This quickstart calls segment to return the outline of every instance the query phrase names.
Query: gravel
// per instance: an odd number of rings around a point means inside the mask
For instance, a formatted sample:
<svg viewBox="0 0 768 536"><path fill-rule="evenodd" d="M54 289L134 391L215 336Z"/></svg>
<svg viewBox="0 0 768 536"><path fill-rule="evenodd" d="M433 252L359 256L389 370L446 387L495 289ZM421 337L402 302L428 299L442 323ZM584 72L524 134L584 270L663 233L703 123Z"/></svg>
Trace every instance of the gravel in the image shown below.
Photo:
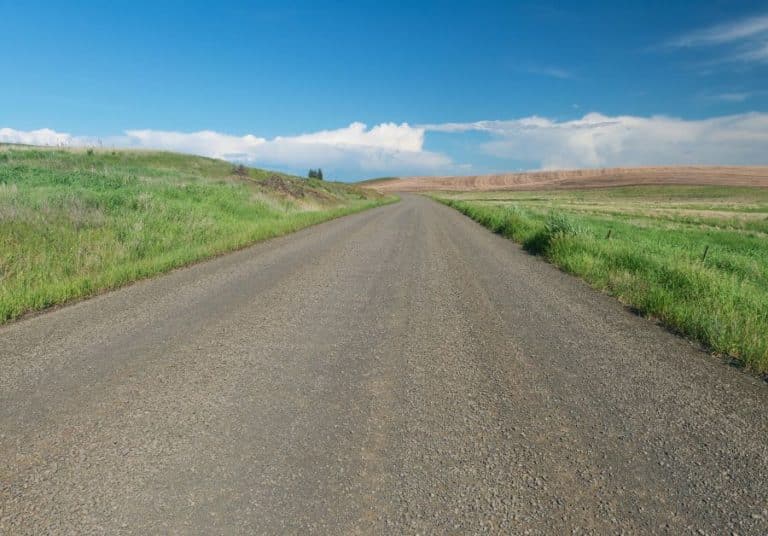
<svg viewBox="0 0 768 536"><path fill-rule="evenodd" d="M23 534L484 533L549 534L659 533L680 534L768 534L768 386L694 347L453 211L424 198L403 195L403 202L329 222L102 296L0 328L0 534Z"/></svg>

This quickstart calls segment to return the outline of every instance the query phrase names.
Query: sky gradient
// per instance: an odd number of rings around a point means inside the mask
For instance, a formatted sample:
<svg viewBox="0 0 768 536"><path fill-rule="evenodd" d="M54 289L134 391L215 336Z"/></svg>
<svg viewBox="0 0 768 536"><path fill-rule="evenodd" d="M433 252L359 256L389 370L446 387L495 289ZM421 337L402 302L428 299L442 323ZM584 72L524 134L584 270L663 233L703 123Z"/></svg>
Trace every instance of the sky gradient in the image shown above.
<svg viewBox="0 0 768 536"><path fill-rule="evenodd" d="M385 2L123 2L0 2L0 50L4 50L0 89L0 141L76 145L91 144L168 149L220 157L302 174L310 167L322 167L328 177L349 180L379 176L414 174L467 174L527 169L669 164L768 164L768 9L764 2L715 1L705 2L413 2L403 6Z"/></svg>

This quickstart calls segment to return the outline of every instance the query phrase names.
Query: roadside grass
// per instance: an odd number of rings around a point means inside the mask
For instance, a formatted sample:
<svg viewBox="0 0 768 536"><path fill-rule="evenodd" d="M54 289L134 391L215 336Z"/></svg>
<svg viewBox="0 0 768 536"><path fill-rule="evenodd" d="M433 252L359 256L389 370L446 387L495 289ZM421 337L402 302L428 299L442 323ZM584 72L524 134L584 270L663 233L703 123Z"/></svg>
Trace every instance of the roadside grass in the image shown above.
<svg viewBox="0 0 768 536"><path fill-rule="evenodd" d="M768 373L768 190L755 188L699 187L635 187L627 188L550 192L507 192L477 195L467 193L449 197L441 193L437 199L455 208L493 231L518 242L531 253L543 256L563 270L581 277L595 287L607 291L645 316L656 319L674 331L701 343L716 353L738 359L748 370L763 374ZM697 206L695 214L688 213L692 205Z"/></svg>
<svg viewBox="0 0 768 536"><path fill-rule="evenodd" d="M9 146L0 146L0 323L58 304L97 293L259 241L288 233L316 223L395 200L365 189L332 182L302 180L283 174L247 168L238 170L229 163L213 159L161 152L94 150L70 150Z"/></svg>

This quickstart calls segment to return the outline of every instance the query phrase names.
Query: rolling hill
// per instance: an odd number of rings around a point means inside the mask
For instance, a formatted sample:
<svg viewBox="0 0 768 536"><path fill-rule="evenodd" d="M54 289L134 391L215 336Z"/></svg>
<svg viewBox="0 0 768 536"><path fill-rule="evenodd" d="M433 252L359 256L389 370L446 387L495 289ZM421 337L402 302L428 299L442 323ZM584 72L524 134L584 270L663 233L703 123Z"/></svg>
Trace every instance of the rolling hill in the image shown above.
<svg viewBox="0 0 768 536"><path fill-rule="evenodd" d="M610 168L492 174L486 175L456 176L407 177L394 179L370 181L364 185L384 192L464 191L563 189L592 188L619 186L658 185L707 185L752 186L768 187L768 166L664 166L660 167Z"/></svg>

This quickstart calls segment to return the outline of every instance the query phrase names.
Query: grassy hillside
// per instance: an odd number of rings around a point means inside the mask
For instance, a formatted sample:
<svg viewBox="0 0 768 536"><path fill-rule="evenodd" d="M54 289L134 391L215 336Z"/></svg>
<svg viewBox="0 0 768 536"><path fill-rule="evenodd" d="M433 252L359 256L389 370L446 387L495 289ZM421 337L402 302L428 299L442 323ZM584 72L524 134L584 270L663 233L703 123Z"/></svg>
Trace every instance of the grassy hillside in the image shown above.
<svg viewBox="0 0 768 536"><path fill-rule="evenodd" d="M116 286L264 239L291 232L318 222L385 203L392 199L354 186L314 180L309 181L262 170L238 167L220 160L163 152L68 150L0 145L0 322Z"/></svg>
<svg viewBox="0 0 768 536"><path fill-rule="evenodd" d="M566 271L580 276L596 287L607 291L642 313L707 346L715 352L736 358L751 370L768 374L768 188L668 186L549 192L496 192L459 194L442 200L496 232L522 243L529 252L542 255Z"/></svg>

